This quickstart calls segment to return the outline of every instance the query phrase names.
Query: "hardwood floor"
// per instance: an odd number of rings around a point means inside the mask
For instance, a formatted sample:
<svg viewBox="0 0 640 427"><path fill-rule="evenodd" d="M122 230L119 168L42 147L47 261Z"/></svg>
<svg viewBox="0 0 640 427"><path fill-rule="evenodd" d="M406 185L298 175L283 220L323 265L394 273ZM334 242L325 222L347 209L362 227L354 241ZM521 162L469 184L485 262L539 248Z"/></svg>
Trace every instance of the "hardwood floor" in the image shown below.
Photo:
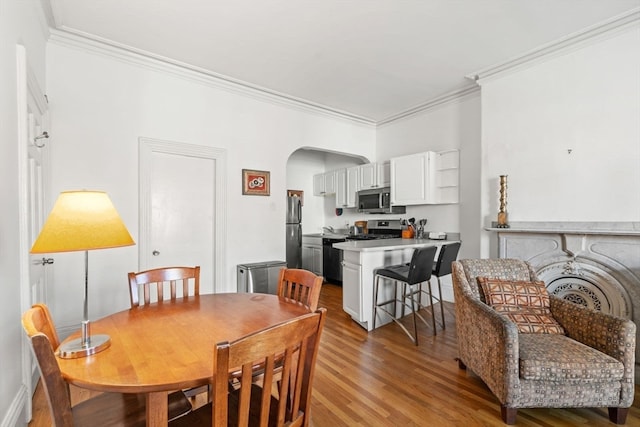
<svg viewBox="0 0 640 427"><path fill-rule="evenodd" d="M480 379L471 372L460 370L456 361L457 350L453 305L446 304L446 329L433 336L431 328L419 323L419 347L414 346L398 325L391 324L368 333L354 322L342 310L342 288L327 283L322 290L320 306L329 308L315 374L312 401L312 427L367 426L502 426L499 403ZM523 409L518 411L517 426L614 426L608 421L607 408L576 409ZM43 390L38 386L34 399L34 415L30 427L51 426ZM626 426L640 426L640 386L636 386L636 397L627 420ZM78 394L79 389L72 388L73 401L80 401L88 393Z"/></svg>

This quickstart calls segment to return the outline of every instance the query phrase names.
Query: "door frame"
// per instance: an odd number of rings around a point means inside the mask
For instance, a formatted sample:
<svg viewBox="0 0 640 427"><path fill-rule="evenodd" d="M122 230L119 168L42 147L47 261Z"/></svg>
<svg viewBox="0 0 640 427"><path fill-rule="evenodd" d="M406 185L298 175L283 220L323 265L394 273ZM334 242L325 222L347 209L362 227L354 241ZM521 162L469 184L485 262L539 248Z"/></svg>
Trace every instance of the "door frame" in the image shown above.
<svg viewBox="0 0 640 427"><path fill-rule="evenodd" d="M29 110L39 115L45 128L49 127L49 121L47 100L28 62L26 48L20 44L16 44L17 122L19 206L19 262L20 304L22 313L31 307L33 297L32 292L30 268L32 258L30 254L31 242L31 236L36 230L31 229L37 221L40 228L44 217L43 207L48 206L50 197L48 173L49 149L42 149L41 152L44 165L37 183L41 190L43 196L42 201L36 214L37 218L32 217L30 209L31 200L30 181L36 177L31 176L31 172L29 156L29 145L33 145L34 141L29 141ZM27 420L31 420L32 412L31 400L39 375L39 371L33 360L29 341L23 333L22 348L22 375L26 401L25 410ZM44 293L46 299L46 287L54 285L49 269L43 267Z"/></svg>
<svg viewBox="0 0 640 427"><path fill-rule="evenodd" d="M151 199L152 156L156 153L189 156L213 160L215 164L215 175L214 184L211 188L215 193L215 209L213 253L214 281L213 287L214 293L221 291L226 291L225 283L226 271L226 224L227 220L226 197L226 150L212 147L144 137L139 137L139 239L138 243L139 257L139 271L147 269L151 265L151 233L152 229L151 216L152 212ZM209 188L203 185L203 189Z"/></svg>

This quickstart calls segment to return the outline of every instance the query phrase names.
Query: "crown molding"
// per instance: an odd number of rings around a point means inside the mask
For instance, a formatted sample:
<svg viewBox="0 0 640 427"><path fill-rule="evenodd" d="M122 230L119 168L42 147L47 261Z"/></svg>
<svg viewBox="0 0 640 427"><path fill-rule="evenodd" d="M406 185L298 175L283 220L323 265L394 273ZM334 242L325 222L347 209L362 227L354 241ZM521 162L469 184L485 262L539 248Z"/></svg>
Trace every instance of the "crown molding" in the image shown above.
<svg viewBox="0 0 640 427"><path fill-rule="evenodd" d="M461 88L441 95L431 100L413 107L397 114L388 117L377 122L377 126L382 126L418 114L427 110L430 110L452 102L458 101L469 95L477 93L480 91L480 87L474 84L469 84Z"/></svg>
<svg viewBox="0 0 640 427"><path fill-rule="evenodd" d="M638 7L597 24L591 26L539 47L504 62L480 70L465 77L480 84L484 81L537 64L546 60L577 49L586 45L595 43L610 37L619 32L640 25L640 7Z"/></svg>
<svg viewBox="0 0 640 427"><path fill-rule="evenodd" d="M56 29L51 29L51 35L49 41L55 44L113 58L123 62L166 73L212 87L255 99L277 104L303 111L345 120L359 124L375 127L376 121L372 119L350 113L255 85L198 67L122 44L71 29L62 26Z"/></svg>
<svg viewBox="0 0 640 427"><path fill-rule="evenodd" d="M361 116L272 90L198 67L79 31L61 25L54 6L45 11L49 22L57 23L59 28L50 30L50 42L60 45L110 57L123 62L166 73L212 87L259 100L286 106L298 110L339 119L370 127L382 126L426 111L475 93L479 90L479 86L472 84L442 95L398 113L377 121L371 118ZM601 23L591 26L562 38L541 46L509 60L480 70L464 77L478 84L493 78L531 66L551 58L612 36L618 32L640 24L640 6Z"/></svg>
<svg viewBox="0 0 640 427"><path fill-rule="evenodd" d="M46 22L48 26L47 33L49 33L51 29L58 27L62 25L59 1L55 0L40 0L41 8L43 12Z"/></svg>

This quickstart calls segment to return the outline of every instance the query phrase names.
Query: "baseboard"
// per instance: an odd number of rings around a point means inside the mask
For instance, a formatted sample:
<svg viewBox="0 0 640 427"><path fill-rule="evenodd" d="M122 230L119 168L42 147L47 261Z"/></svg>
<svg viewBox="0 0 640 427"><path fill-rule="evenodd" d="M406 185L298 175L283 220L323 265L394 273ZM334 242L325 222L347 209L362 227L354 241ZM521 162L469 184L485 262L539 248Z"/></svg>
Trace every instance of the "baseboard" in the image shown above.
<svg viewBox="0 0 640 427"><path fill-rule="evenodd" d="M23 427L27 424L28 420L26 420L26 405L29 400L27 388L23 385L21 386L16 394L2 420L0 427Z"/></svg>

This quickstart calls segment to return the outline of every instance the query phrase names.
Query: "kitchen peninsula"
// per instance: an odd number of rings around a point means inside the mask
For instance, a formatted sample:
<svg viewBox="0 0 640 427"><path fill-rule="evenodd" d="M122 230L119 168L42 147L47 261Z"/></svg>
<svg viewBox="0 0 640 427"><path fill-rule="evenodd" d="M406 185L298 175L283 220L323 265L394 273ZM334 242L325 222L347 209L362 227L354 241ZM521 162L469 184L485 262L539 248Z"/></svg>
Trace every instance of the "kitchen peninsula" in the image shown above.
<svg viewBox="0 0 640 427"><path fill-rule="evenodd" d="M396 239L368 240L364 241L350 241L334 244L334 248L343 250L343 308L357 323L368 331L372 331L373 319L373 295L374 271L385 266L410 262L415 249L428 246L441 246L459 241L456 240L406 239L398 238ZM386 292L383 298L391 299L393 287L385 280L380 281L380 292ZM386 315L376 319L376 327L392 322Z"/></svg>

